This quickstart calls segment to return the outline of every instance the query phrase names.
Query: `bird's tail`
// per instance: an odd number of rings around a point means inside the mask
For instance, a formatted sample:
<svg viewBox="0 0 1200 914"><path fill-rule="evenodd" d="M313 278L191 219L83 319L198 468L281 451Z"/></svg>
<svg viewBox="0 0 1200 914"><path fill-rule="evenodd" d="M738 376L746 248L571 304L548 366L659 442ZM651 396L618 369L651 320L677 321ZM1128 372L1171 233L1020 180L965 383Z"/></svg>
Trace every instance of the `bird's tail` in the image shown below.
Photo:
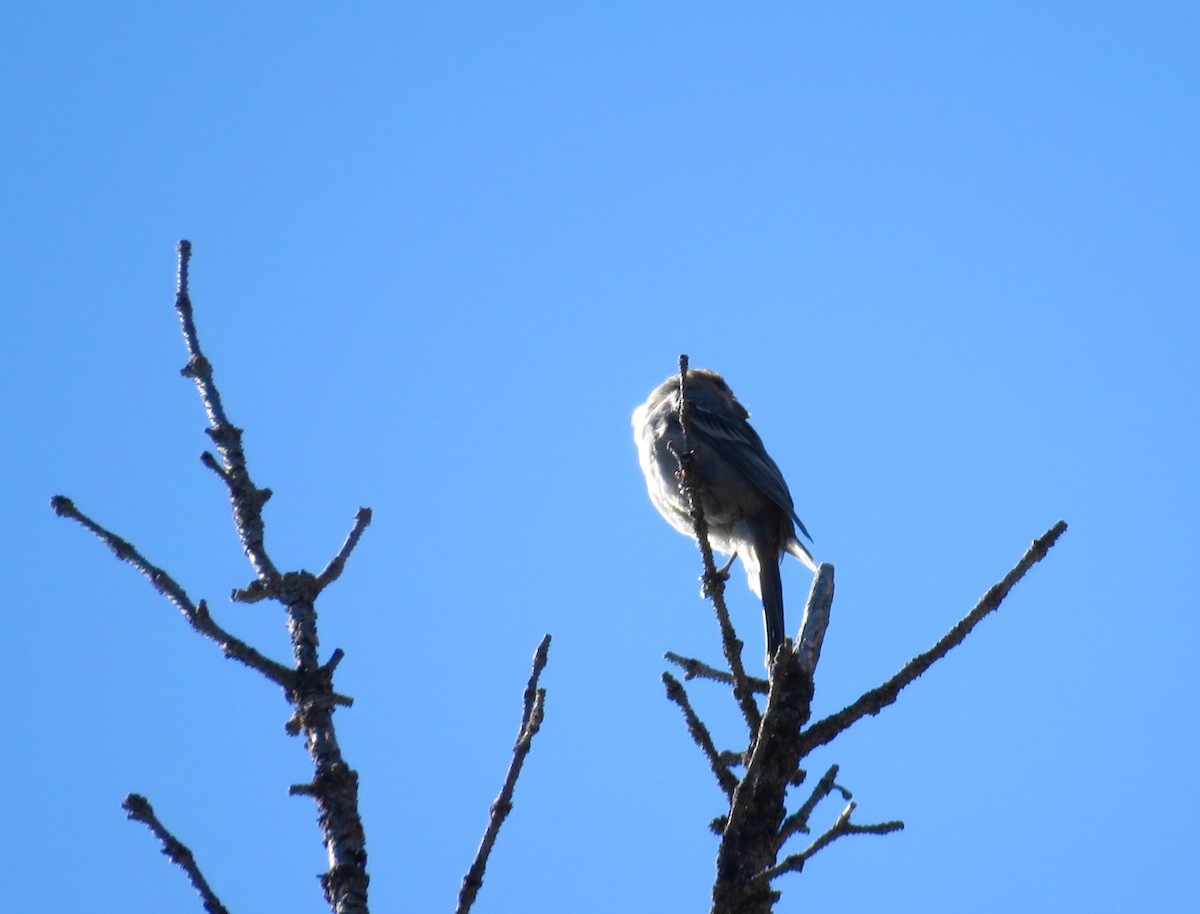
<svg viewBox="0 0 1200 914"><path fill-rule="evenodd" d="M798 538L793 535L789 539L785 547L788 552L799 560L811 571L816 572L817 566L813 557L809 550Z"/></svg>
<svg viewBox="0 0 1200 914"><path fill-rule="evenodd" d="M754 546L753 550L752 569L751 562L746 562L751 588L762 598L768 665L785 638L785 627L782 585L780 569L780 556L777 550L769 547L765 548Z"/></svg>

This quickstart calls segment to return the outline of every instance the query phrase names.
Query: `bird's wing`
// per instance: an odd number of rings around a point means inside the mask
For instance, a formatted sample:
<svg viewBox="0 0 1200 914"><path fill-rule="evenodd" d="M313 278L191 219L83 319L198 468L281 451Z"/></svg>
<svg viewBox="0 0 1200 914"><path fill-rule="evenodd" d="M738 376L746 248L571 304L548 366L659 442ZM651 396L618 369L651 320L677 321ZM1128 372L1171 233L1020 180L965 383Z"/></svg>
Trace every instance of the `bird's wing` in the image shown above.
<svg viewBox="0 0 1200 914"><path fill-rule="evenodd" d="M759 436L744 419L732 421L696 397L692 402L691 419L698 433L705 436L720 455L738 469L751 483L791 516L801 532L811 540L811 536L795 512L794 503L780 469L766 451Z"/></svg>

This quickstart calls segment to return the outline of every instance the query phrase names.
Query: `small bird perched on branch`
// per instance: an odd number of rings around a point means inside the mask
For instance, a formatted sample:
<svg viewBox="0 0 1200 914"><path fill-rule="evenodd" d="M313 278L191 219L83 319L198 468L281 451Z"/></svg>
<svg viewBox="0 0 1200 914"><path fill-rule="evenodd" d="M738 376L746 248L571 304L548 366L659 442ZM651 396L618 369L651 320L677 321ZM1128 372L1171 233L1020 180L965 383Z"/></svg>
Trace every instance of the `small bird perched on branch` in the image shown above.
<svg viewBox="0 0 1200 914"><path fill-rule="evenodd" d="M748 423L749 414L720 375L705 369L688 369L686 377L688 444L696 454L695 465L699 479L698 494L707 524L712 548L743 561L751 590L763 601L768 666L785 637L785 631L780 563L784 552L790 553L815 572L816 566L808 549L796 538L795 527L812 540L796 513L791 495L779 468L766 451L758 434ZM679 375L662 382L632 414L634 436L651 501L662 516L681 533L695 537L687 500L679 488L677 454L684 454L685 444L679 421Z"/></svg>

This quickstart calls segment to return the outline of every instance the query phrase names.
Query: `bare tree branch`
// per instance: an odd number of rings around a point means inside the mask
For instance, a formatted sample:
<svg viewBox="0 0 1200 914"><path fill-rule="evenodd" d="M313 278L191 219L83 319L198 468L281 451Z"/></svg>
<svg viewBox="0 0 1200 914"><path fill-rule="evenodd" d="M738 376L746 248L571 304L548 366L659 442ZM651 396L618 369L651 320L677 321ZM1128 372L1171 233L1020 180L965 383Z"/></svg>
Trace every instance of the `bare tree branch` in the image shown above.
<svg viewBox="0 0 1200 914"><path fill-rule="evenodd" d="M684 680L703 679L719 682L728 685L733 685L733 677L729 672L717 669L697 659L685 657L674 652L668 651L663 655L666 659L680 667L684 672ZM753 693L765 695L768 690L768 683L766 679L749 676L748 679Z"/></svg>
<svg viewBox="0 0 1200 914"><path fill-rule="evenodd" d="M338 578L344 569L345 564L372 518L371 508L361 507L355 516L355 523L341 549L317 577L318 588L322 590Z"/></svg>
<svg viewBox="0 0 1200 914"><path fill-rule="evenodd" d="M199 868L190 849L180 842L158 819L150 803L144 796L130 793L124 800L122 806L126 811L130 820L142 822L162 844L162 852L183 870L201 898L204 909L209 914L230 914L214 893Z"/></svg>
<svg viewBox="0 0 1200 914"><path fill-rule="evenodd" d="M326 900L336 914L368 914L365 832L358 809L358 776L342 757L331 715L335 708L352 700L333 691L332 675L342 654L338 650L324 667L319 663L315 600L322 587L335 580L370 519L369 509L360 509L350 536L320 578L306 571L280 573L266 551L261 509L271 492L253 485L241 441L242 431L229 422L213 377L212 367L201 351L188 289L190 242L179 242L178 288L175 302L190 360L181 373L194 379L210 424L206 432L216 445L221 461L206 451L201 461L216 473L227 487L239 540L257 575L249 587L234 591L233 597L249 603L270 596L285 605L295 669L268 660L211 621L204 601L194 606L181 587L165 572L148 562L134 547L81 514L68 499L58 496L51 503L58 515L72 517L104 541L122 560L130 563L177 606L194 629L221 644L226 652L284 686L286 695L296 708L285 729L292 734L303 732L315 775L310 783L293 787L291 793L308 795L314 798L330 868L320 877Z"/></svg>
<svg viewBox="0 0 1200 914"><path fill-rule="evenodd" d="M227 657L240 661L286 689L294 688L296 678L293 670L267 657L224 629L213 620L203 600L194 605L182 587L169 574L146 559L136 547L79 511L70 499L60 495L51 498L51 507L58 516L73 519L107 545L120 560L128 564L148 579L157 591L169 599L179 610L192 628L218 645Z"/></svg>
<svg viewBox="0 0 1200 914"><path fill-rule="evenodd" d="M760 729L732 802L718 851L716 879L713 890L713 914L759 914L770 911L774 899L770 885L758 878L761 873L774 864L778 853L777 835L784 818L786 792L800 764L799 732L809 716L813 691L812 678L805 673L795 652L781 648L771 666L770 690Z"/></svg>
<svg viewBox="0 0 1200 914"><path fill-rule="evenodd" d="M764 882L768 882L789 871L799 872L811 857L840 837L850 834L871 834L882 835L891 833L904 829L904 823L898 820L870 825L857 825L850 822L850 817L856 806L856 802L850 801L833 825L802 852L790 856L779 864L766 870L761 877Z"/></svg>
<svg viewBox="0 0 1200 914"><path fill-rule="evenodd" d="M802 736L802 751L805 756L813 749L829 742L861 718L869 714L873 715L894 702L902 689L920 676L938 660L963 641L977 623L998 607L1012 588L1030 568L1044 557L1068 526L1064 521L1059 521L1031 545L1029 549L1013 569L999 582L991 588L972 610L930 649L914 658L887 682L867 692L849 706L809 727Z"/></svg>
<svg viewBox="0 0 1200 914"><path fill-rule="evenodd" d="M723 648L732 676L733 692L748 727L752 746L760 729L761 717L742 660L743 643L739 640L731 623L724 597L724 583L728 576L727 572L716 568L708 535L708 530L699 493L701 482L695 467L695 455L690 443L689 429L690 425L688 399L686 395L686 380L688 369L688 356L684 354L679 357L680 374L679 421L684 444L683 453L674 453L679 465L680 490L688 502L696 539L702 555L704 571L703 591L713 602L721 632Z"/></svg>
<svg viewBox="0 0 1200 914"><path fill-rule="evenodd" d="M462 882L455 914L467 914L474 902L481 886L488 861L500 829L513 806L512 798L524 761L530 750L533 738L539 730L544 716L545 689L539 686L540 676L546 665L551 636L546 634L535 652L531 674L524 695L524 704L521 725L513 748L513 758L498 796L491 806L489 822L475 857Z"/></svg>
<svg viewBox="0 0 1200 914"><path fill-rule="evenodd" d="M186 240L179 243L179 272L176 306L190 360L181 374L194 380L210 423L207 432L222 458L219 466L211 456L204 461L218 471L228 490L238 536L258 578L244 591L234 591L234 598L249 602L269 595L285 605L295 667L295 685L288 695L297 708L287 726L288 733L304 732L305 744L314 765L314 778L302 791L314 798L330 866L321 878L326 900L337 914L366 914L368 883L364 829L358 807L358 776L342 757L332 717L335 706L349 701L332 690L332 666L320 666L315 600L323 584L307 571L280 573L265 549L262 507L271 494L270 490L257 487L250 476L242 443L242 431L228 420L213 375L212 366L201 350L189 294L188 274L191 246ZM328 569L328 582L334 579L370 518L369 511L360 510L350 537Z"/></svg>
<svg viewBox="0 0 1200 914"><path fill-rule="evenodd" d="M178 243L178 274L175 306L190 359L181 374L194 379L209 421L207 433L217 447L224 464L219 467L210 455L205 464L216 470L227 485L234 512L236 528L246 553L261 580L270 585L277 581L279 573L267 555L264 544L264 527L261 512L262 506L270 498L271 490L256 488L249 475L241 439L244 432L228 421L213 375L211 364L201 351L189 293L190 241L183 240Z"/></svg>
<svg viewBox="0 0 1200 914"><path fill-rule="evenodd" d="M751 749L744 774L733 797L718 851L716 882L713 891L713 914L761 914L770 910L774 900L773 889L759 875L776 863L784 837L787 788L796 782L802 751L799 735L810 714L814 687L811 669L817 662L834 588L834 567L823 562L819 567L806 604L799 648L793 651L782 645L771 665L769 693L758 736ZM792 819L792 829L801 820ZM816 789L822 791L823 778Z"/></svg>
<svg viewBox="0 0 1200 914"><path fill-rule="evenodd" d="M810 677L814 675L830 616L831 604L834 594L834 570L832 565L821 562L813 579L806 604L796 648L800 661L801 667Z"/></svg>
<svg viewBox="0 0 1200 914"><path fill-rule="evenodd" d="M692 708L686 692L676 679L664 673L669 698L682 708L689 730L730 799L729 813L712 822L721 835L713 897L713 914L767 914L779 896L769 883L784 872L799 870L807 859L844 834L886 834L904 827L899 821L860 826L850 822L853 801L833 825L806 850L777 863L783 844L798 832L807 832L815 805L836 790L849 802L850 792L836 783L837 765L829 769L797 812L785 818L787 788L802 783L799 761L862 717L891 703L902 688L965 638L982 616L994 610L1029 567L1042 557L1066 527L1060 522L1038 541L1017 567L932 650L910 662L901 673L838 714L807 728L813 694L813 679L829 621L834 590L834 567L823 563L816 570L796 643L786 642L770 661L766 708L760 712L754 699L755 683L747 677L741 661L742 645L733 629L723 598L725 570L714 567L692 448L688 439L687 356L680 356L679 419L684 441L676 456L681 491L687 499L704 566L704 591L714 602L729 670L719 670L694 659L668 652L667 659L681 667L688 678L704 678L730 685L751 733L749 746L741 758L746 770L739 780L733 773L730 753L717 752L708 729Z"/></svg>
<svg viewBox="0 0 1200 914"><path fill-rule="evenodd" d="M696 714L681 683L670 674L663 672L662 677L669 699L680 707L690 734L708 760L719 785L731 802L738 782L729 768L728 764L715 747L708 729Z"/></svg>
<svg viewBox="0 0 1200 914"><path fill-rule="evenodd" d="M797 812L788 817L779 830L777 843L780 847L794 834L798 832L809 833L808 822L816 806L836 789L841 792L843 799L849 801L852 797L849 791L836 784L836 778L840 768L836 764L831 766L818 782L809 797Z"/></svg>

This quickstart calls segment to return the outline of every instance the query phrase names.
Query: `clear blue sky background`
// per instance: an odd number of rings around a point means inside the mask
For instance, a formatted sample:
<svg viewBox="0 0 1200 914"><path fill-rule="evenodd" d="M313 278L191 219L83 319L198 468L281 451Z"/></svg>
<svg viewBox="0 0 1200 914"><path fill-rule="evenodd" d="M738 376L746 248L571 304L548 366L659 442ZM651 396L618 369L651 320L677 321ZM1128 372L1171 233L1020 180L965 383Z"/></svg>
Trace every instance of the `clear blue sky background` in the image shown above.
<svg viewBox="0 0 1200 914"><path fill-rule="evenodd" d="M134 541L240 634L285 657L281 612L223 599L249 580L219 483L195 458L208 445L172 309L175 240L191 238L197 322L259 483L273 488L267 543L283 567L322 568L364 503L377 517L344 577L320 604L324 650L346 649L338 684L358 702L337 717L347 756L360 773L376 911L449 911L507 762L533 647L552 631L548 711L477 911L706 911L721 796L658 682L666 649L717 659L716 625L697 595L697 553L650 509L629 436L628 414L686 353L729 378L789 480L818 557L837 566L838 596L819 675L816 712L833 712L938 638L1060 516L1072 525L1060 544L960 650L812 764L840 763L863 822L904 818L902 835L844 839L783 885L782 911L1138 911L1195 909L1198 594L1195 555L1200 209L1200 13L1192 3L537 4L11 4L0 17L0 247L6 608L1 617L8 821L0 857L11 911L199 911L183 878L118 808L125 792L143 791L194 852L234 911L322 910L315 876L324 866L310 802L286 796L309 769L279 693L187 631L174 609L78 528L50 514L56 491ZM761 617L739 574L730 596L756 662ZM737 720L716 688L693 687L696 702L731 744ZM784 571L793 626L808 576L792 561Z"/></svg>

